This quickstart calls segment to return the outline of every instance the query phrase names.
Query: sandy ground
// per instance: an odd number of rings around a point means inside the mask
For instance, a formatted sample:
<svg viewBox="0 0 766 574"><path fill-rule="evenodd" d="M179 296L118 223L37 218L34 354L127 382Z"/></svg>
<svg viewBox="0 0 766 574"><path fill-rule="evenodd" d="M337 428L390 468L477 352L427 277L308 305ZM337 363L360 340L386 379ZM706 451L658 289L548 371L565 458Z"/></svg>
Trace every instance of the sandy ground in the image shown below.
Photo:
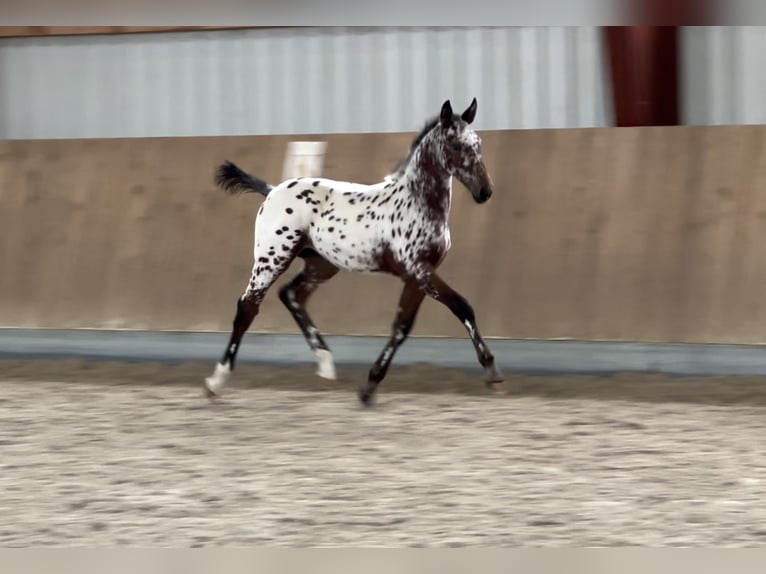
<svg viewBox="0 0 766 574"><path fill-rule="evenodd" d="M0 545L75 545L189 546L194 545L380 546L515 545L679 545L760 546L766 541L766 381L757 378L692 380L637 376L605 377L509 377L507 396L485 396L479 375L422 366L394 369L384 384L374 410L359 408L353 390L363 370L344 370L338 384L318 382L308 364L290 368L242 367L223 401L213 406L201 397L200 381L210 370L209 364L160 365L39 361L0 361Z"/></svg>

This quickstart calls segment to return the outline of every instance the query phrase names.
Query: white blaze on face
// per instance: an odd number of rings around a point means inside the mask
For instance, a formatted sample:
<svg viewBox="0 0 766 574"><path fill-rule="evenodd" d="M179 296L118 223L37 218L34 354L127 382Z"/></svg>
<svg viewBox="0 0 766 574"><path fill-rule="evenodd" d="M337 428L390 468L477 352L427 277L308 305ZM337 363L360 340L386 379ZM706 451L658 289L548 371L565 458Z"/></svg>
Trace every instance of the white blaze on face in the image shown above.
<svg viewBox="0 0 766 574"><path fill-rule="evenodd" d="M479 135L475 131L471 130L465 130L460 134L460 138L463 143L477 150L478 150L481 141Z"/></svg>
<svg viewBox="0 0 766 574"><path fill-rule="evenodd" d="M480 145L481 141L477 133L471 130L466 130L460 134L460 139L466 149L471 149L474 153L465 153L463 160L463 168L469 168L474 163L481 161Z"/></svg>

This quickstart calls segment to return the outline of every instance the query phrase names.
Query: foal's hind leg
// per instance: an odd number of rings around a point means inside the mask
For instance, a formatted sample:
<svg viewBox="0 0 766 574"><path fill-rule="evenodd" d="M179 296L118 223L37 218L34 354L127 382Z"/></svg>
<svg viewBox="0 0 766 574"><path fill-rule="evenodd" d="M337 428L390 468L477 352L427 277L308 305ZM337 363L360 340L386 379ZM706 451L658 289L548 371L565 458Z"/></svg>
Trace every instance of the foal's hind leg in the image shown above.
<svg viewBox="0 0 766 574"><path fill-rule="evenodd" d="M359 387L358 394L360 400L364 405L369 405L379 384L385 377L395 353L407 338L414 324L419 309L426 294L420 288L417 282L411 280L406 282L400 297L398 311L392 329L391 337L376 361L370 370L367 383Z"/></svg>
<svg viewBox="0 0 766 574"><path fill-rule="evenodd" d="M336 380L336 371L332 355L328 346L306 310L306 303L318 286L335 276L339 272L338 268L313 250L308 249L299 255L305 262L305 268L291 282L283 286L279 292L280 299L290 312L301 330L309 346L317 358L318 368L317 373L321 378Z"/></svg>
<svg viewBox="0 0 766 574"><path fill-rule="evenodd" d="M237 309L229 341L221 360L216 366L213 374L205 379L205 391L207 396L212 399L220 392L227 382L234 368L238 351L243 337L257 315L261 304L268 290L278 278L289 266L294 256L294 250L289 251L289 255L273 257L268 263L259 260L258 249L256 249L256 260L248 287L237 303Z"/></svg>

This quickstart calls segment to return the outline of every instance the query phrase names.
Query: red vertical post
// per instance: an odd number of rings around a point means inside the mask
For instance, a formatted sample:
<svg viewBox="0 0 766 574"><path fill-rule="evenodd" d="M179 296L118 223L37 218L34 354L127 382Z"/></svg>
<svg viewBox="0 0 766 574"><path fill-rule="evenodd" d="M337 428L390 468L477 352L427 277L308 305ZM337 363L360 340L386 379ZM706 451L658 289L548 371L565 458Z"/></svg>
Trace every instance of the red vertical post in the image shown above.
<svg viewBox="0 0 766 574"><path fill-rule="evenodd" d="M678 26L613 26L606 28L606 34L616 126L678 125L680 119L680 85Z"/></svg>
<svg viewBox="0 0 766 574"><path fill-rule="evenodd" d="M679 25L705 25L713 23L720 8L715 0L627 0L625 4L628 20L643 25L607 27L605 32L611 75L615 118L617 126L674 125L680 123L680 57Z"/></svg>

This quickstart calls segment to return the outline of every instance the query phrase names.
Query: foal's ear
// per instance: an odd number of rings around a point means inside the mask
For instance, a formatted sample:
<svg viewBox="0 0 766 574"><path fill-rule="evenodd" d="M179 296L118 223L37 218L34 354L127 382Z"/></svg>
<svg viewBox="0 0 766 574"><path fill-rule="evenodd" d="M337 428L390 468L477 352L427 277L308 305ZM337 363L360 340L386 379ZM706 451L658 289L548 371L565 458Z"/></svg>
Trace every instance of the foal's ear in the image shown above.
<svg viewBox="0 0 766 574"><path fill-rule="evenodd" d="M453 120L453 112L450 101L446 100L441 108L440 119L442 126L447 127L451 125Z"/></svg>
<svg viewBox="0 0 766 574"><path fill-rule="evenodd" d="M466 110L462 113L461 118L470 125L474 120L476 115L477 109L477 101L475 97L474 97L471 103Z"/></svg>

